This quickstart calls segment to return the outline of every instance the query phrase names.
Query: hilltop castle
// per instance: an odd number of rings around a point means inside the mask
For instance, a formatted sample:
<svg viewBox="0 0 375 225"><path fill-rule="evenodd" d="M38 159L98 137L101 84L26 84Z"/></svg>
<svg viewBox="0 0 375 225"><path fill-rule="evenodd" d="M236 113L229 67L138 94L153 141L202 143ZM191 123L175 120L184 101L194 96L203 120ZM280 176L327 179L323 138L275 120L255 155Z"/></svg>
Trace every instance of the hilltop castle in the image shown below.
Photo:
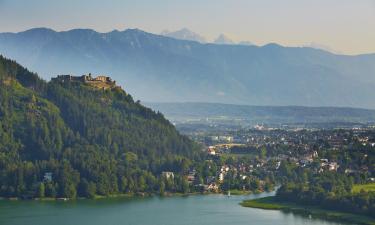
<svg viewBox="0 0 375 225"><path fill-rule="evenodd" d="M59 75L55 78L53 78L50 80L63 83L70 82L81 82L87 84L94 87L106 89L116 87L116 81L112 80L110 77L102 75L93 78L90 72L88 75L77 76L69 75Z"/></svg>

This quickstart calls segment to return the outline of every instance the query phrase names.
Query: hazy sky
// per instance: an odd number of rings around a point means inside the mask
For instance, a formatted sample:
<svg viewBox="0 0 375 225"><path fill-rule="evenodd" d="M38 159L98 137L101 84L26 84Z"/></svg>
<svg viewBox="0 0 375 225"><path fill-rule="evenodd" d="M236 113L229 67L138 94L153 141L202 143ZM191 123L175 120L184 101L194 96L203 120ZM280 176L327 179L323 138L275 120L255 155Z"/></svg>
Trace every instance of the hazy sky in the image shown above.
<svg viewBox="0 0 375 225"><path fill-rule="evenodd" d="M35 27L48 27L57 30L66 30L74 28L90 28L103 32L110 31L114 29L123 30L127 28L137 28L154 33L160 33L163 29L174 30L186 27L204 36L211 40L223 32L236 41L246 40L261 45L270 42L274 42L289 46L299 46L314 43L328 46L336 51L348 54L375 53L375 0L147 0L80 0L0 0L0 32L13 32L20 31Z"/></svg>

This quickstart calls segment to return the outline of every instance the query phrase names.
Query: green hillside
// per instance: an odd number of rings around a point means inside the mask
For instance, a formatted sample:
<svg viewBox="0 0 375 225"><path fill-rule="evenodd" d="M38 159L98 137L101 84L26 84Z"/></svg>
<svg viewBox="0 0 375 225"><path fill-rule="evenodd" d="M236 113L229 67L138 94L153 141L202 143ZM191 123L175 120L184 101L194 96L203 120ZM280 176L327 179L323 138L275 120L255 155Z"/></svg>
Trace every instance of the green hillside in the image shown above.
<svg viewBox="0 0 375 225"><path fill-rule="evenodd" d="M188 138L181 136L163 115L143 106L120 88L101 90L79 83L70 83L46 82L13 61L0 57L0 197L74 197L78 196L87 197L122 193L145 192L159 192L161 188L179 191L179 184L165 184L160 175L162 171L174 171L177 176L183 172L189 164L192 157L198 156L195 145Z"/></svg>

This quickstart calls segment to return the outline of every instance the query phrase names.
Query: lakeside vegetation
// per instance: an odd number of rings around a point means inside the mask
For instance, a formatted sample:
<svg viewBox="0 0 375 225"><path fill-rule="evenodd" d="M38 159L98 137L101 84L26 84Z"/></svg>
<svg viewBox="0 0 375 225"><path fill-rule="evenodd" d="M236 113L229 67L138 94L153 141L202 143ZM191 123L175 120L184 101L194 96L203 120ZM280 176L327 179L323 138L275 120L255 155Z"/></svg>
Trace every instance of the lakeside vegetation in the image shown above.
<svg viewBox="0 0 375 225"><path fill-rule="evenodd" d="M341 174L329 172L325 172L321 174L313 175L305 181L289 181L282 185L278 190L276 195L279 200L289 202L293 202L297 204L320 207L322 209L333 210L364 215L372 217L375 219L375 192L367 192L363 191L357 192L353 192L353 178L349 176ZM374 184L369 184L368 188Z"/></svg>
<svg viewBox="0 0 375 225"><path fill-rule="evenodd" d="M374 190L375 184L371 182L370 174L364 174L360 175L351 173L347 174L345 170L333 171L326 171L314 172L319 170L313 167L298 167L293 163L283 162L280 167L280 180L282 185L277 191L276 196L245 201L241 203L241 206L265 209L289 211L306 215L318 218L336 220L360 224L375 224L375 194ZM374 152L373 149L365 149L369 152L362 152L359 154L367 154L364 158L358 156L359 148L350 152L350 153L357 156L352 158L346 158L346 162L350 162L352 166L359 165L364 163L363 159L372 161ZM355 160L361 160L358 164Z"/></svg>
<svg viewBox="0 0 375 225"><path fill-rule="evenodd" d="M288 206L284 205L283 205L276 201L275 197L273 196L269 196L271 197L258 198L260 199L245 200L242 202L240 204L245 207L258 208L262 209L275 210L285 209Z"/></svg>
<svg viewBox="0 0 375 225"><path fill-rule="evenodd" d="M352 191L353 193L368 192L375 192L375 183L371 183L367 184L359 184L353 185Z"/></svg>
<svg viewBox="0 0 375 225"><path fill-rule="evenodd" d="M277 196L272 196L270 197L260 198L258 199L246 200L240 203L244 207L256 208L268 210L281 210L285 212L291 212L313 218L323 219L337 221L341 221L351 223L367 225L375 225L375 219L371 217L359 215L351 213L343 212L332 210L321 209L320 207L309 206L280 200Z"/></svg>
<svg viewBox="0 0 375 225"><path fill-rule="evenodd" d="M229 191L223 192L228 195L230 192L230 195L249 195L254 193L254 192L247 190L232 189Z"/></svg>
<svg viewBox="0 0 375 225"><path fill-rule="evenodd" d="M298 168L291 164L283 164L281 169L288 171L283 174L290 174L284 178L281 187L276 191L276 196L245 201L240 204L245 207L249 207L273 210L278 210L289 211L303 214L318 218L336 220L360 224L375 224L375 200L374 183L366 183L364 179L362 184L354 184L355 176L332 171L324 171L319 173L315 173L309 168Z"/></svg>

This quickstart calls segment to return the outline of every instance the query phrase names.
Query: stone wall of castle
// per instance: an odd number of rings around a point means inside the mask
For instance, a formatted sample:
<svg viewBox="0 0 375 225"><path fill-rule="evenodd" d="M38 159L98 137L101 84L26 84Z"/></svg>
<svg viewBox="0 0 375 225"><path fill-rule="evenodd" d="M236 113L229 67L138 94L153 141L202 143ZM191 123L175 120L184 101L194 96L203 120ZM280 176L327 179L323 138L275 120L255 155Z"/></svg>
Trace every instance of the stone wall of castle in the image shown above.
<svg viewBox="0 0 375 225"><path fill-rule="evenodd" d="M52 78L52 81L65 82L81 82L89 84L92 86L94 86L106 89L106 88L115 87L116 83L116 82L109 77L107 76L101 75L96 77L92 77L91 73L87 75L78 76L66 75L59 75L55 78Z"/></svg>

